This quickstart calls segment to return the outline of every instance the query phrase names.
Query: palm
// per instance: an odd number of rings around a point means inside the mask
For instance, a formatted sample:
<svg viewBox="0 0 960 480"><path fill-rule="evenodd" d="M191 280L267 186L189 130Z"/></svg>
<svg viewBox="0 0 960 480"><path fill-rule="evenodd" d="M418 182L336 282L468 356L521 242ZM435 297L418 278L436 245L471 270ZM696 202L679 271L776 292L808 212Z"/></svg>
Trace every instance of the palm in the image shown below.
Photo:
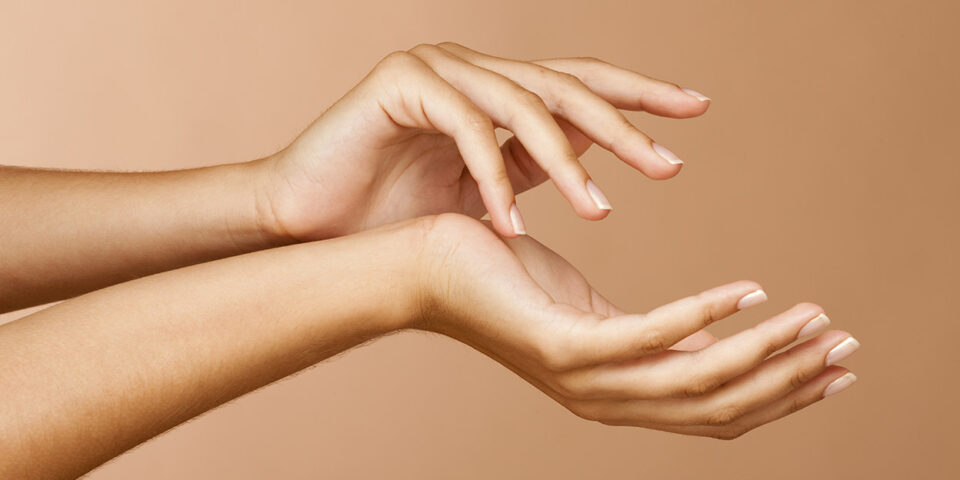
<svg viewBox="0 0 960 480"><path fill-rule="evenodd" d="M479 322L488 326L491 321L502 322L503 328L517 328L523 325L509 325L519 319L524 322L542 322L538 329L569 329L577 323L599 321L625 313L597 292L577 269L562 257L529 236L505 240L479 222L462 218L440 232L441 242L449 252L441 257L450 259L442 265L445 275L455 275L453 279L441 283L469 282L469 287L462 290L467 296L464 303L471 306L468 312L455 311L443 313L468 317L468 322ZM678 350L698 350L717 341L714 336L702 330L672 346Z"/></svg>

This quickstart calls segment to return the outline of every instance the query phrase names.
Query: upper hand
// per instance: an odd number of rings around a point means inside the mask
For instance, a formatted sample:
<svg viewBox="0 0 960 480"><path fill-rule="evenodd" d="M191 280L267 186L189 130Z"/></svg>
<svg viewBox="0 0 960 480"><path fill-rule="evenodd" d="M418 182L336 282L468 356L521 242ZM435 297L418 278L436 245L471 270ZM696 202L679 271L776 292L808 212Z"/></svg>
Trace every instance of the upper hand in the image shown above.
<svg viewBox="0 0 960 480"><path fill-rule="evenodd" d="M594 142L653 179L665 179L678 174L682 163L675 155L629 123L618 109L646 111L658 115L681 118L704 114L710 102L701 94L590 58L568 58L527 62L493 57L450 43L417 47L388 55L357 85L310 126L288 148L265 160L271 166L266 195L269 228L299 241L328 238L403 219L445 212L463 213L479 219L487 211L497 232L509 238L525 232L514 195L551 178L581 218L597 220L606 216L611 206L577 159ZM499 146L495 135L495 127L509 129L514 136Z"/></svg>

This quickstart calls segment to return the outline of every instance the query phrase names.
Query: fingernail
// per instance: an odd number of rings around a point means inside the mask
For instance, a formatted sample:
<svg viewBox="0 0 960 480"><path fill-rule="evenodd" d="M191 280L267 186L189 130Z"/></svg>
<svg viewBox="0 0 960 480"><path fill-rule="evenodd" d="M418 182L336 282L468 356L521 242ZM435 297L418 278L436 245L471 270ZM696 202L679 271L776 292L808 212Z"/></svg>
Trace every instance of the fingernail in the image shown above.
<svg viewBox="0 0 960 480"><path fill-rule="evenodd" d="M592 198L597 207L602 210L613 210L609 202L601 190L596 186L589 178L586 182L586 188L589 194Z"/></svg>
<svg viewBox="0 0 960 480"><path fill-rule="evenodd" d="M740 310L751 307L764 302L767 300L767 296L763 290L759 289L748 294L744 296L738 301L737 305L737 309Z"/></svg>
<svg viewBox="0 0 960 480"><path fill-rule="evenodd" d="M832 365L847 357L856 351L860 346L859 342L852 337L849 337L829 351L826 357L826 366Z"/></svg>
<svg viewBox="0 0 960 480"><path fill-rule="evenodd" d="M514 231L518 235L525 235L526 233L524 223L521 216L520 212L516 204L513 204L510 209L510 217Z"/></svg>
<svg viewBox="0 0 960 480"><path fill-rule="evenodd" d="M685 163L671 151L665 147L659 144L654 142L652 145L653 149L663 158L671 164L676 165Z"/></svg>
<svg viewBox="0 0 960 480"><path fill-rule="evenodd" d="M851 372L849 372L830 383L823 392L823 397L826 397L844 390L853 384L857 380L857 376Z"/></svg>
<svg viewBox="0 0 960 480"><path fill-rule="evenodd" d="M686 88L682 88L682 91L689 95L690 95L696 98L701 101L710 101L711 99L703 94L694 90Z"/></svg>
<svg viewBox="0 0 960 480"><path fill-rule="evenodd" d="M801 338L819 331L825 328L830 324L830 320L826 315L822 313L809 321L798 333L797 338Z"/></svg>

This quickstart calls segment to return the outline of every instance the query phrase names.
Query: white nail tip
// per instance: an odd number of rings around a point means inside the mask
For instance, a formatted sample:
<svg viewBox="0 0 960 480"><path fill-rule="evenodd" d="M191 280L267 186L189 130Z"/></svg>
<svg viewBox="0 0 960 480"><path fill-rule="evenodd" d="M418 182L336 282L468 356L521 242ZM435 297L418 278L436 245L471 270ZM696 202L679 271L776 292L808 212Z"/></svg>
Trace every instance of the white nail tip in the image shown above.
<svg viewBox="0 0 960 480"><path fill-rule="evenodd" d="M600 189L589 179L586 182L586 189L594 202L598 209L605 210L613 210L608 200Z"/></svg>
<svg viewBox="0 0 960 480"><path fill-rule="evenodd" d="M515 203L510 209L510 217L511 221L514 231L517 235L525 235L526 233L525 226L518 208Z"/></svg>
<svg viewBox="0 0 960 480"><path fill-rule="evenodd" d="M830 320L826 315L822 313L809 321L798 333L797 337L800 338L810 335L819 331L826 327L830 324Z"/></svg>
<svg viewBox="0 0 960 480"><path fill-rule="evenodd" d="M844 390L857 381L857 376L850 371L832 382L827 386L823 393L823 397L826 397Z"/></svg>
<svg viewBox="0 0 960 480"><path fill-rule="evenodd" d="M847 357L856 351L860 347L860 343L853 337L849 337L843 341L828 352L826 359L826 365L829 366L834 364Z"/></svg>
<svg viewBox="0 0 960 480"><path fill-rule="evenodd" d="M696 98L701 101L710 101L711 99L703 94L694 90L686 88L682 88L682 91L689 95L690 95Z"/></svg>
<svg viewBox="0 0 960 480"><path fill-rule="evenodd" d="M660 156L665 159L669 163L675 165L679 165L684 163L677 155L670 150L663 146L657 143L653 143L652 147L656 152Z"/></svg>
<svg viewBox="0 0 960 480"><path fill-rule="evenodd" d="M751 307L764 302L768 299L766 294L761 288L748 294L744 296L738 301L737 305L737 309L740 310Z"/></svg>

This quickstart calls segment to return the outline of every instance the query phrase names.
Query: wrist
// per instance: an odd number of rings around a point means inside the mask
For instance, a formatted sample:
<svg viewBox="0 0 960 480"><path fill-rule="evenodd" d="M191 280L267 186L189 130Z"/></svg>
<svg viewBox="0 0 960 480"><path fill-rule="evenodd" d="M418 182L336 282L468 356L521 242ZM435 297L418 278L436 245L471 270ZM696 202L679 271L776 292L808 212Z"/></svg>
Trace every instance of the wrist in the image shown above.
<svg viewBox="0 0 960 480"><path fill-rule="evenodd" d="M330 268L335 265L340 266L336 269L346 273L336 281L345 286L354 284L351 306L356 312L357 327L372 336L410 328L416 328L423 315L425 300L429 298L431 290L425 280L425 240L429 232L430 216L396 223L346 236L304 244L316 249L305 257L318 267L318 279L329 276ZM321 313L330 305L317 305Z"/></svg>

